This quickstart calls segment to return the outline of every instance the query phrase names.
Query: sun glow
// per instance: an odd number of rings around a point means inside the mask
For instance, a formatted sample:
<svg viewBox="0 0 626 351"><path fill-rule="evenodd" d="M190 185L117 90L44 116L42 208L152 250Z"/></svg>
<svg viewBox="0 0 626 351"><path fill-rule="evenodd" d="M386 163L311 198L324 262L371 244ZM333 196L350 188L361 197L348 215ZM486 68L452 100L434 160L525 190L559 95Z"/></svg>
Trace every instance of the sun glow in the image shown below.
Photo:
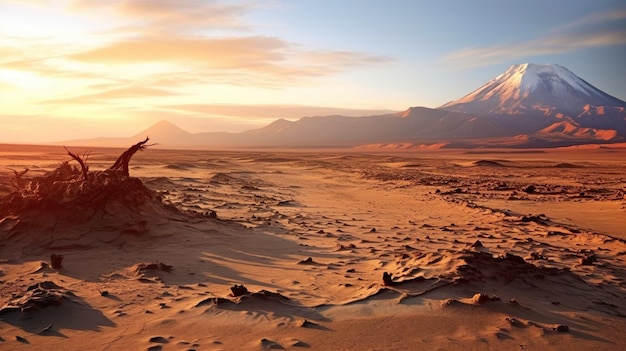
<svg viewBox="0 0 626 351"><path fill-rule="evenodd" d="M322 6L284 0L259 2L242 0L0 0L0 125L22 121L25 130L37 128L45 133L69 120L72 125L58 139L111 134L102 125L91 131L95 123L113 118L125 119L125 124L145 127L164 119L182 123L197 131L241 131L262 126L278 118L291 120L325 113L330 106L345 115L355 116L363 111L399 111L411 106L437 107L482 83L465 78L451 90L445 81L458 79L455 58L466 64L493 51L500 58L526 51L527 47L552 47L555 39L557 50L572 51L572 46L558 46L559 42L572 43L570 31L578 36L578 28L590 22L609 21L614 25L623 18L606 9L587 19L561 28L561 34L521 42L500 48L497 41L475 42L477 53L462 51L469 39L488 38L464 23L459 35L425 35L431 16L438 26L455 29L457 18L437 17L438 10L410 11L420 6L407 2L391 7L369 2L372 6L355 11L351 2L330 2ZM592 47L593 38L604 38L605 30L585 37L587 47ZM398 25L381 27L373 24L386 17ZM217 114L215 108L230 105L241 107ZM16 138L18 133L5 133L0 142ZM355 28L347 29L343 20L351 16ZM26 122L27 116L40 118L36 124ZM19 134L24 138L36 135L33 131ZM620 34L620 29L609 26L606 30ZM85 132L77 135L79 125ZM285 105L302 107L293 110Z"/></svg>
<svg viewBox="0 0 626 351"><path fill-rule="evenodd" d="M43 77L36 73L31 72L7 69L0 69L0 79L5 85L12 86L19 88L32 89L38 89L48 87L51 85L50 79Z"/></svg>

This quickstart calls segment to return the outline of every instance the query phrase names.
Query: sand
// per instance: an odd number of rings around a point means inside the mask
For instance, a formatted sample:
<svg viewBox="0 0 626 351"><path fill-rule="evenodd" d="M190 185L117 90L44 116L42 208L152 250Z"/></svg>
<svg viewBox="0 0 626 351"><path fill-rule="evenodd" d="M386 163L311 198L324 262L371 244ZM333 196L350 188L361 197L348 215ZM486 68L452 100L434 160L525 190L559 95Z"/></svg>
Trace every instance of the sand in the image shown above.
<svg viewBox="0 0 626 351"><path fill-rule="evenodd" d="M626 173L626 150L484 151L443 150L415 153L369 153L342 151L171 151L152 148L136 154L131 162L130 176L139 179L149 192L122 191L124 200L106 199L96 208L85 203L71 211L33 208L0 219L0 350L252 350L275 349L298 350L621 350L626 343ZM13 192L14 171L30 168L24 179L42 176L70 159L62 148L5 146L0 149L0 197ZM123 150L93 149L88 160L91 171L104 171ZM50 254L63 255L62 268L51 268ZM78 195L65 193L68 203ZM232 288L243 284L243 293ZM384 285L383 273L391 276Z"/></svg>

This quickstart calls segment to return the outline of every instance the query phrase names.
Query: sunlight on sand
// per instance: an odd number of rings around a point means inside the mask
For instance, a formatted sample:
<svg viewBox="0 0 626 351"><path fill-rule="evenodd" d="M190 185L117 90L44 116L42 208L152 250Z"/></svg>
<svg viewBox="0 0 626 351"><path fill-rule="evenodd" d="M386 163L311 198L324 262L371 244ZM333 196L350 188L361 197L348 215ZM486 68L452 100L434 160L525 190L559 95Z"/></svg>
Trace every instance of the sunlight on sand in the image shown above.
<svg viewBox="0 0 626 351"><path fill-rule="evenodd" d="M87 161L94 179L102 179L104 192L88 193L80 172L66 171L47 186L40 180L69 158L63 148L14 146L0 153L0 336L0 348L15 350L89 349L169 350L300 349L323 350L374 349L395 350L418 349L472 350L499 349L618 350L625 342L626 215L624 152L600 150L529 153L469 153L454 150L413 153L305 152L229 152L148 150L136 154L130 164L130 179L105 171L123 150L93 149ZM43 202L46 186L66 191ZM62 255L62 265L50 263L50 254ZM18 185L14 174L28 168Z"/></svg>

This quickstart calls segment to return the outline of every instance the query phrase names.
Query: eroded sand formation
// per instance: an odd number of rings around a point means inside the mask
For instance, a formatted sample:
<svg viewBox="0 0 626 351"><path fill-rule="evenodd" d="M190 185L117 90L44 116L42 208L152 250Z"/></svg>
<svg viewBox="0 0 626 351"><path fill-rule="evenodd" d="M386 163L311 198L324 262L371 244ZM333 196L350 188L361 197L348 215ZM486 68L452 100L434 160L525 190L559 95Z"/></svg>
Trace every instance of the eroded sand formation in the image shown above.
<svg viewBox="0 0 626 351"><path fill-rule="evenodd" d="M412 349L619 349L624 344L626 245L619 230L626 205L624 167L619 161L593 162L549 157L527 160L528 155L502 155L494 159L461 154L432 156L288 153L243 153L174 152L153 150L134 161L136 178L108 170L89 172L85 182L83 169L64 163L39 177L23 178L29 185L2 197L0 284L0 345L15 349L45 349L65 347L160 350L189 349ZM52 268L48 262L51 253L64 255L62 268ZM206 215L215 208L220 214L219 220ZM16 175L6 171L5 181ZM16 160L5 165L16 169Z"/></svg>

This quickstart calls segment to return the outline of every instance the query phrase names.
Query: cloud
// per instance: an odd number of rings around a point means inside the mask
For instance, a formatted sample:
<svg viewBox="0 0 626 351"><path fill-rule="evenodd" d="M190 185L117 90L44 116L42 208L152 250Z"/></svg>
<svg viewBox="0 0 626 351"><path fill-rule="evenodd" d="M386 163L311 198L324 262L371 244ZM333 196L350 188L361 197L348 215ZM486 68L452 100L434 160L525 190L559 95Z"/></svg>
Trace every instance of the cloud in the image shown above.
<svg viewBox="0 0 626 351"><path fill-rule="evenodd" d="M162 98L183 103L197 99L214 98L222 101L234 88L245 87L247 92L315 84L325 78L363 66L385 64L390 58L362 52L308 47L274 36L257 35L246 22L246 15L260 6L276 6L273 2L259 4L255 1L189 0L66 0L55 2L41 0L23 7L19 1L14 2L33 21L43 14L40 20L44 23L54 16L52 23L68 22L66 30L60 36L47 34L46 26L29 26L24 22L14 21L10 33L0 27L0 68L31 73L35 76L44 78L54 89L36 91L24 89L22 93L34 105L39 101L45 109L55 103L64 104L64 108L74 103L96 107L100 103L106 108L113 104L122 110L133 106L133 98L141 98L135 103L137 108L149 108L156 103L164 103ZM17 34L25 27L39 32L25 40ZM54 11L48 17L47 6L53 6Z"/></svg>
<svg viewBox="0 0 626 351"><path fill-rule="evenodd" d="M393 113L398 111L367 109L351 109L328 107L297 105L249 105L227 104L184 104L182 105L162 105L157 107L166 110L189 112L204 115L212 115L242 117L265 118L277 119L278 118L299 118L307 116L320 116L333 115L356 116L379 115Z"/></svg>
<svg viewBox="0 0 626 351"><path fill-rule="evenodd" d="M278 89L294 85L309 84L317 78L328 77L364 65L376 65L387 62L389 58L359 52L326 50L307 47L276 37L251 34L255 30L245 23L245 15L261 6L270 7L276 4L247 1L191 0L65 0L54 3L54 13L68 22L76 18L82 26L87 21L91 25L69 37L63 36L48 37L45 33L26 41L0 32L0 64L13 69L32 72L49 78L81 81L83 87L89 87L96 83L118 83L122 88L129 84L144 84L148 87L167 89L212 84ZM31 15L40 14L52 3L40 0L23 7L38 9ZM19 28L13 28L11 33L20 33Z"/></svg>
<svg viewBox="0 0 626 351"><path fill-rule="evenodd" d="M73 55L69 58L84 62L114 64L121 64L155 62L170 62L186 64L200 64L217 68L232 68L260 64L284 59L284 54L281 50L288 45L280 39L268 37L235 37L213 38L161 37L151 37L115 42L105 46Z"/></svg>
<svg viewBox="0 0 626 351"><path fill-rule="evenodd" d="M390 60L385 57L370 55L364 53L344 51L303 50L296 45L275 37L259 36L205 38L168 36L170 37L145 37L114 42L104 46L72 55L68 58L83 63L117 66L157 63L176 65L151 76L151 84L157 84L161 86L181 85L192 82L201 83L214 83L234 85L252 85L260 87L277 87L294 84L300 80L328 76L361 65L379 64Z"/></svg>
<svg viewBox="0 0 626 351"><path fill-rule="evenodd" d="M106 90L98 93L80 95L67 98L43 101L43 103L48 103L57 104L61 103L80 104L87 104L96 102L100 102L100 103L112 100L121 99L151 98L156 97L176 96L178 94L165 90L138 86L136 87L129 87Z"/></svg>
<svg viewBox="0 0 626 351"><path fill-rule="evenodd" d="M577 31L581 29L587 29L588 27L600 25L613 24L619 25L624 23L622 21L626 19L626 9L620 9L614 11L602 12L594 13L567 24L554 28L553 32Z"/></svg>
<svg viewBox="0 0 626 351"><path fill-rule="evenodd" d="M69 59L84 63L114 66L159 63L176 65L151 76L151 83L166 86L180 86L184 83L242 85L275 88L296 84L304 79L329 76L361 65L372 65L388 62L389 58L349 51L317 50L300 46L277 37L248 34L255 29L243 22L246 14L261 7L270 8L278 5L272 2L260 3L256 1L188 0L74 0L72 7L75 11L101 15L104 10L120 20L120 25L113 30L115 39L97 47L70 55Z"/></svg>
<svg viewBox="0 0 626 351"><path fill-rule="evenodd" d="M86 13L97 13L108 12L123 19L124 25L118 28L118 32L126 32L143 33L143 35L154 35L158 33L191 33L200 31L221 30L226 29L245 30L250 28L241 20L248 11L257 6L250 2L243 2L237 3L212 0L119 0L115 1L105 0L77 0L72 3L71 8L76 11Z"/></svg>
<svg viewBox="0 0 626 351"><path fill-rule="evenodd" d="M469 67L484 66L505 61L526 57L545 55L553 55L598 47L626 45L626 10L592 14L569 24L555 28L543 37L523 42L485 47L465 48L446 55L443 59L449 63L463 67Z"/></svg>
<svg viewBox="0 0 626 351"><path fill-rule="evenodd" d="M14 57L18 57L22 55L21 51L14 47L2 46L0 46L0 65L4 65L12 61L14 61Z"/></svg>

